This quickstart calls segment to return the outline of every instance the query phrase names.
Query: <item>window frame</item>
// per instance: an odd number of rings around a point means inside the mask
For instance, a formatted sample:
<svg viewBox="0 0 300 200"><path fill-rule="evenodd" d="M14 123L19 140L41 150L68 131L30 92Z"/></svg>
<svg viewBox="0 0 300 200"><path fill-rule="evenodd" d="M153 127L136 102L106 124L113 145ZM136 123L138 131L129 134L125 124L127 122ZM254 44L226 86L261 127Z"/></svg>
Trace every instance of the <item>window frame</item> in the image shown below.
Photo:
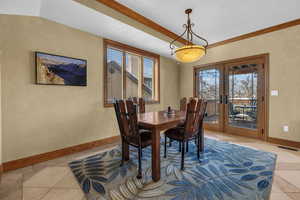
<svg viewBox="0 0 300 200"><path fill-rule="evenodd" d="M103 42L103 92L103 99L104 107L111 107L114 105L108 101L108 95L107 80L108 82L107 73L108 69L107 68L107 49L110 48L123 52L122 53L122 98L126 98L126 53L137 56L141 57L141 67L139 77L139 81L142 84L138 84L138 93L142 98L143 92L142 87L144 83L144 57L150 59L154 60L153 75L153 87L152 85L153 91L153 100L145 100L146 104L160 104L160 55L156 54L140 49L124 44L114 41L108 39L104 39Z"/></svg>

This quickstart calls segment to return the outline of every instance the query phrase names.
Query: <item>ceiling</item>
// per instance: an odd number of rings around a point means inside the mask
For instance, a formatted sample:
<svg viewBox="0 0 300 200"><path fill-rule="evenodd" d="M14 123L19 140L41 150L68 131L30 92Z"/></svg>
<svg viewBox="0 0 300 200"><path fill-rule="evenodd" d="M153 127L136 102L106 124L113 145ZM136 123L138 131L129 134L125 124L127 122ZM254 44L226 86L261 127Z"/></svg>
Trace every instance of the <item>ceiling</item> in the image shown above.
<svg viewBox="0 0 300 200"><path fill-rule="evenodd" d="M22 15L35 16L39 16L40 12L41 2L41 0L0 0L0 14L9 14Z"/></svg>
<svg viewBox="0 0 300 200"><path fill-rule="evenodd" d="M116 0L120 3L128 7L168 29L174 33L181 34L183 30L182 24L186 23L186 17L183 11L187 8L192 8L193 12L191 16L192 22L195 24L194 31L207 39L209 43L213 43L258 30L289 21L300 18L300 14L299 10L300 4L299 0L233 0L175 0ZM124 43L153 52L170 57L170 54L168 42L151 34L142 28L138 28L122 21L72 0L0 0L0 14L10 14L38 16L67 25L74 28Z"/></svg>
<svg viewBox="0 0 300 200"><path fill-rule="evenodd" d="M193 12L191 16L192 21L195 25L194 30L209 41L209 43L213 43L225 40L237 36L272 26L289 21L300 18L300 11L299 13L300 4L300 0L174 0L116 0L120 3L128 7L168 29L173 32L179 34L183 32L182 24L186 23L186 16L183 11L188 8L192 8Z"/></svg>
<svg viewBox="0 0 300 200"><path fill-rule="evenodd" d="M0 14L13 14L18 15L39 16L62 24L106 38L124 43L133 46L168 57L171 57L168 42L162 40L134 27L124 23L109 16L103 14L95 10L85 6L72 0L25 0L14 0L0 0Z"/></svg>
<svg viewBox="0 0 300 200"><path fill-rule="evenodd" d="M95 10L85 6L81 4L71 0L42 0L42 4L40 12L41 17L61 23L102 37L117 41L153 52L166 56L170 56L168 43L142 31L134 27L127 24L121 22L109 16L103 14Z"/></svg>

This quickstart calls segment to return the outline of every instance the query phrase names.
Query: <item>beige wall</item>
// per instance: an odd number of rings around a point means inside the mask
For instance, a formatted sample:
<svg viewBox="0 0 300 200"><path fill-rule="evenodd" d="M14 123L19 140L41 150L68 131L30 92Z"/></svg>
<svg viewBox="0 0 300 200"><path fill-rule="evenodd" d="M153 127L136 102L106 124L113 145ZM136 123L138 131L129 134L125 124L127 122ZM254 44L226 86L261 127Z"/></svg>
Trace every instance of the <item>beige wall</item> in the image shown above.
<svg viewBox="0 0 300 200"><path fill-rule="evenodd" d="M3 65L2 64L2 52L0 48L0 166L2 163L2 108L1 103L2 95L1 80L2 80L1 75ZM0 41L0 47L1 45L1 39Z"/></svg>
<svg viewBox="0 0 300 200"><path fill-rule="evenodd" d="M3 62L1 78L2 88L3 138L3 158L4 162L83 143L117 135L118 131L113 109L103 107L103 59L102 38L43 19L35 17L0 15L0 40ZM55 86L35 85L34 51L40 51L79 58L88 59L88 87ZM178 106L179 92L179 68L174 61L161 56L161 103L149 106L146 110L158 110L170 106Z"/></svg>
<svg viewBox="0 0 300 200"><path fill-rule="evenodd" d="M2 158L4 162L79 144L117 135L118 131L113 109L103 107L103 73L103 59L102 38L43 19L35 17L0 15L0 45L1 83L0 87L2 115L0 122L2 133ZM192 95L192 66L207 63L254 55L265 53L270 53L270 88L279 90L279 97L270 97L269 126L269 136L296 141L300 141L300 114L299 110L300 90L300 59L299 55L300 49L300 25L291 28L209 49L208 54L199 63L179 66L174 61L161 56L161 72L160 76L161 84L161 103L147 106L147 110L157 110L165 108L169 105L176 108L180 97ZM52 86L35 85L34 51L40 51L80 58L88 59L88 87ZM282 128L286 123L290 128L289 133L283 133ZM1 159L1 133L0 135L0 161Z"/></svg>
<svg viewBox="0 0 300 200"><path fill-rule="evenodd" d="M296 141L300 142L300 87L300 32L300 26L295 26L290 28L239 41L210 49L208 51L207 55L197 63L182 65L180 73L180 96L191 96L193 91L192 66L208 63L243 57L266 53L270 53L270 90L279 90L279 97L270 97L269 112L269 136L279 138ZM285 134L282 130L282 125L289 125L289 132Z"/></svg>

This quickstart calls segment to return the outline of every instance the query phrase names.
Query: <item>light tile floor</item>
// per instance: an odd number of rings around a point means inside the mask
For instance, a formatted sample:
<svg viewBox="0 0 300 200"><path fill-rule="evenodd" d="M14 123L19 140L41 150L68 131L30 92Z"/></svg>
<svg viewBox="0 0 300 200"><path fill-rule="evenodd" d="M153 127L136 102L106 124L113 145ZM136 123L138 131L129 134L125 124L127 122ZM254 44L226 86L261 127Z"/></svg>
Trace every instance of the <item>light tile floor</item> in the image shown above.
<svg viewBox="0 0 300 200"><path fill-rule="evenodd" d="M30 166L3 174L0 186L0 199L3 200L84 200L85 198L72 173L67 165L71 161L79 157L83 157L103 151L109 148L113 148L117 143L99 147L86 151L66 156L53 160ZM275 145L253 139L237 136L227 135L220 133L210 132L206 131L206 136L212 138L266 151L276 153L278 156L271 196L270 200L300 200L300 152L296 152L279 148Z"/></svg>

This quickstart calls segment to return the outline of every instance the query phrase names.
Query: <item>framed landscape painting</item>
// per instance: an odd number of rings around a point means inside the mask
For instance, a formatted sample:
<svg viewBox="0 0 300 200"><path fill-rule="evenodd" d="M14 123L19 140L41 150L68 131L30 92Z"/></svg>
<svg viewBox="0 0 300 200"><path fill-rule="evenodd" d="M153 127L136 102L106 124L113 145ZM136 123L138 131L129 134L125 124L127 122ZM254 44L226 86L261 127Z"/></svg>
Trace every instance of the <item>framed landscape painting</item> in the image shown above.
<svg viewBox="0 0 300 200"><path fill-rule="evenodd" d="M68 57L51 54L40 52L35 52L36 64L36 84L53 85L57 85L80 86L87 86L87 62L86 60Z"/></svg>

